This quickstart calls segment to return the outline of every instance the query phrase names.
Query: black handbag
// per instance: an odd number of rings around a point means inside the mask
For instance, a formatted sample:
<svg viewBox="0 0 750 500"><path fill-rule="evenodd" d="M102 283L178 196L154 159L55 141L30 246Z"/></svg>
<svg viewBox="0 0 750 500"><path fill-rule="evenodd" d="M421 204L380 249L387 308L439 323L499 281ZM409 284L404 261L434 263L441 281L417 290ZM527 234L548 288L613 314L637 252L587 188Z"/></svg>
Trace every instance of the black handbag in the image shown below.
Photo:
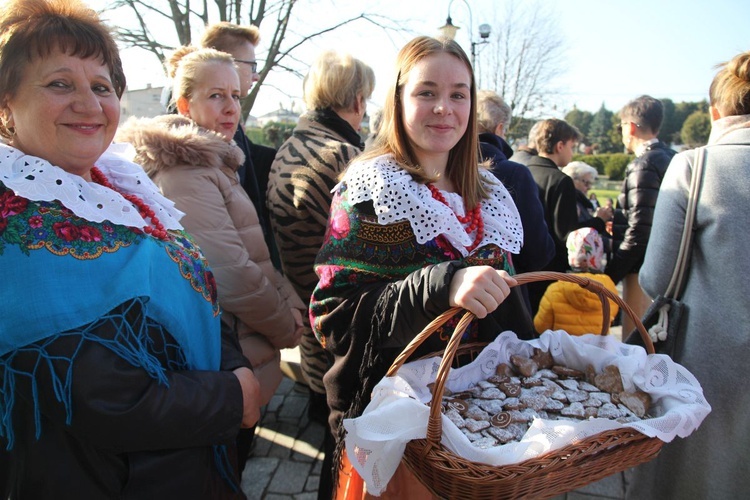
<svg viewBox="0 0 750 500"><path fill-rule="evenodd" d="M642 323L649 333L654 344L656 354L666 354L674 358L676 342L682 322L687 320L688 308L680 299L684 288L692 243L694 234L693 229L702 177L703 168L705 161L706 147L696 148L694 167L692 174L684 226L677 258L670 282L664 294L657 296L642 318ZM638 331L634 329L626 338L625 343L635 345L645 346Z"/></svg>

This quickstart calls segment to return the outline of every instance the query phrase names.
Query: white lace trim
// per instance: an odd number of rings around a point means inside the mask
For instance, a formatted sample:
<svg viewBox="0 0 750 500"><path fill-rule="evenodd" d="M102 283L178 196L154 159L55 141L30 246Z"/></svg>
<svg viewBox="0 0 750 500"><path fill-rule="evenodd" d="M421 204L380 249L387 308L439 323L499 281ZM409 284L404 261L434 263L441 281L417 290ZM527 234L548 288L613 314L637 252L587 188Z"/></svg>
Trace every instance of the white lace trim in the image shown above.
<svg viewBox="0 0 750 500"><path fill-rule="evenodd" d="M476 233L468 234L456 215L465 216L462 196L455 193L441 191L449 206L434 199L428 187L414 181L410 174L400 167L389 154L364 162L355 162L349 166L343 180L347 185L349 201L353 204L369 201L373 202L379 223L384 225L403 220L408 220L418 242L422 244L442 234L464 256L469 255L466 247L471 246ZM523 229L517 209L505 187L489 172L481 171L491 197L481 202L481 212L484 223L484 237L479 246L493 243L503 249L516 254L520 251L523 241Z"/></svg>
<svg viewBox="0 0 750 500"><path fill-rule="evenodd" d="M137 209L117 192L96 183L85 181L82 177L67 172L43 159L29 155L0 142L0 180L18 195L33 201L59 201L76 215L91 222L102 222L106 220L119 225L141 228L151 224L140 216ZM135 152L130 144L112 144L96 163L113 186L125 193L137 195L149 206L166 229L179 230L183 228L178 221L185 214L175 208L172 201L163 196L141 167L131 161Z"/></svg>
<svg viewBox="0 0 750 500"><path fill-rule="evenodd" d="M652 400L649 418L629 423L601 418L582 420L549 420L535 417L532 424L520 441L484 448L474 446L457 426L446 416L442 416L442 445L449 451L465 460L499 467L516 464L612 429L631 428L647 436L670 442L677 436L685 438L695 431L711 411L699 382L689 371L664 354L647 355L643 348L622 343L611 336L592 335L572 336L561 330L554 331L546 330L538 340L522 341L512 332L503 332L468 365L449 371L445 390L456 393L464 391L495 374L499 363L509 363L512 355L531 356L535 347L552 355L554 363L583 371L592 365L598 373L610 364L618 367L626 391L638 389L649 394ZM381 495L402 459L404 449L410 440L426 438L430 408L425 404L432 400L431 389L442 358L434 357L404 364L393 377L385 377L373 388L371 401L360 417L342 420L346 431L346 446L353 465L366 482L368 494Z"/></svg>

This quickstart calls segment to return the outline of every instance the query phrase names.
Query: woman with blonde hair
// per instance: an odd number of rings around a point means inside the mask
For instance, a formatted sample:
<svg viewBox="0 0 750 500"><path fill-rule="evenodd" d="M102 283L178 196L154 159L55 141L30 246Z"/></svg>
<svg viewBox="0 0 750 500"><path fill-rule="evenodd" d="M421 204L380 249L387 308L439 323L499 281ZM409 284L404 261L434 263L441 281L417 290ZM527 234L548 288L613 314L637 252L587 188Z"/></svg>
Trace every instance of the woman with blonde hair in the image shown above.
<svg viewBox="0 0 750 500"><path fill-rule="evenodd" d="M185 214L183 224L203 250L214 271L223 322L238 333L243 352L250 361L261 388L260 406L267 404L281 381L280 350L298 345L302 329L302 312L306 309L288 282L273 268L255 207L239 182L237 171L245 157L233 140L240 114L240 83L234 60L230 55L216 50L182 47L175 52L169 62L174 84L173 97L179 114L148 118L131 118L122 127L116 139L133 144L136 150L136 158L165 195Z"/></svg>
<svg viewBox="0 0 750 500"><path fill-rule="evenodd" d="M750 263L743 257L750 246L750 235L741 229L747 225L748 217L745 209L750 201L750 53L745 51L721 66L709 88L712 128L706 151L698 199L691 252L682 299L688 311L678 329L674 358L697 378L712 409L710 417L688 438L676 440L666 445L654 461L637 467L628 483L627 498L744 498L750 490L750 477L747 473L747 451L750 447L750 392L743 389L747 379L744 368L750 343L750 309L747 298L750 294ZM698 150L681 152L672 159L661 185L653 219L652 234L639 275L640 286L652 297L665 293L674 268L685 218L689 190Z"/></svg>
<svg viewBox="0 0 750 500"><path fill-rule="evenodd" d="M330 50L321 53L311 66L304 80L303 93L307 110L301 117L291 136L280 148L271 167L267 197L273 231L278 247L284 273L304 302L308 302L317 281L313 266L318 251L323 241L333 188L339 176L349 162L362 152L363 146L359 132L366 110L366 102L373 92L375 81L374 71L363 62L349 54ZM312 333L307 323L300 346L302 372L309 389L310 399L309 418L326 423L328 414L322 378L329 365L328 357Z"/></svg>
<svg viewBox="0 0 750 500"><path fill-rule="evenodd" d="M338 475L344 433L341 419L359 416L369 401L371 390L404 347L432 320L450 307L459 306L477 314L465 341L488 341L508 328L529 339L534 328L519 293L511 293L513 267L510 254L519 252L523 236L520 218L508 192L479 161L475 103L476 89L470 62L458 44L450 40L418 37L406 44L397 57L396 77L386 98L382 127L373 147L350 164L335 190L325 239L314 266L319 279L309 306L313 331L335 359L324 379L331 413L329 422L339 450L332 454L334 478ZM455 323L450 324L426 341L415 356L443 349Z"/></svg>

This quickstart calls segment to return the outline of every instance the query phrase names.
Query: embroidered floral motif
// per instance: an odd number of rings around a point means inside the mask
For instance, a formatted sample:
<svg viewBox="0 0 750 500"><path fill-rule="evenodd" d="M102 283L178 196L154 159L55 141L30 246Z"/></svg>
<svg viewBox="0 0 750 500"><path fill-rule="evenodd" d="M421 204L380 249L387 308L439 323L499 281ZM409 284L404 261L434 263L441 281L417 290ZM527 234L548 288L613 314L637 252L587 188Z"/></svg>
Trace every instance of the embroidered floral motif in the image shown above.
<svg viewBox="0 0 750 500"><path fill-rule="evenodd" d="M45 249L58 256L68 256L83 260L95 259L106 253L112 253L148 238L140 229L114 225L107 221L99 223L89 221L79 217L57 202L31 202L25 198L18 196L0 183L0 256L8 245L17 246L23 254L29 255L31 250ZM216 282L205 259L194 241L183 231L171 231L173 238L168 242L153 240L164 247L170 259L178 265L181 275L190 282L192 287L213 305L214 315L219 313Z"/></svg>
<svg viewBox="0 0 750 500"><path fill-rule="evenodd" d="M352 291L367 284L388 282L401 279L424 267L444 262L465 260L469 265L487 265L514 274L510 253L493 243L481 246L465 258L442 234L420 244L414 234L413 227L407 219L385 224L379 223L370 200L356 205L349 200L347 185L342 184L332 202L332 216L315 267L319 279L310 308L311 323L319 341L325 345L326 339L321 334L324 317L339 304L339 297L346 297ZM444 341L448 340L459 319L455 317L438 331L437 336ZM464 342L477 339L478 328L473 323L461 337Z"/></svg>
<svg viewBox="0 0 750 500"><path fill-rule="evenodd" d="M350 224L347 212L340 207L338 203L331 212L331 223L330 225L332 238L343 239L348 235L350 228Z"/></svg>
<svg viewBox="0 0 750 500"><path fill-rule="evenodd" d="M56 202L30 202L0 184L0 255L7 244L16 245L26 255L32 250L45 248L56 255L69 255L78 259L94 259L106 252L112 253L125 246L132 244L141 232L137 230L117 226L117 229L107 222L99 223L91 222L76 216L68 209Z"/></svg>
<svg viewBox="0 0 750 500"><path fill-rule="evenodd" d="M217 298L217 286L213 274L210 270L207 263L200 250L192 238L184 231L170 233L175 237L166 245L166 249L169 256L179 267L181 275L190 282L194 289L213 305L214 315L219 314L219 308Z"/></svg>
<svg viewBox="0 0 750 500"><path fill-rule="evenodd" d="M324 287L332 286L336 273L343 271L345 267L332 265L330 266L320 266L320 277L319 286Z"/></svg>
<svg viewBox="0 0 750 500"><path fill-rule="evenodd" d="M512 262L512 255L494 244L488 244L477 249L470 255L465 260L467 264L472 266L487 265L506 271L511 275L516 274Z"/></svg>

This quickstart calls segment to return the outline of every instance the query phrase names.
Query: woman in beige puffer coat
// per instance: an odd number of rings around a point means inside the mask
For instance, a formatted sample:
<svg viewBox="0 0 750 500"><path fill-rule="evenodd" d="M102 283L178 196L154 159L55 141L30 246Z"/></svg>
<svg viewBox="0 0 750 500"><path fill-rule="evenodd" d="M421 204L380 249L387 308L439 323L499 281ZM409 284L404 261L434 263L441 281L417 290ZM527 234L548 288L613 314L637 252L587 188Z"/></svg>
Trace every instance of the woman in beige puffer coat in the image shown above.
<svg viewBox="0 0 750 500"><path fill-rule="evenodd" d="M261 387L261 405L268 403L281 380L280 349L297 346L302 332L302 315L306 308L289 283L272 265L256 210L240 183L236 172L245 156L232 140L239 118L239 104L233 93L236 74L231 56L210 49L192 50L174 54L183 57L179 64L192 71L188 91L179 91L180 72L175 77L175 92L180 115L167 115L154 118L132 118L121 126L116 139L134 145L137 160L163 192L185 215L181 222L203 251L216 279L223 321L237 329L244 355L251 361Z"/></svg>

